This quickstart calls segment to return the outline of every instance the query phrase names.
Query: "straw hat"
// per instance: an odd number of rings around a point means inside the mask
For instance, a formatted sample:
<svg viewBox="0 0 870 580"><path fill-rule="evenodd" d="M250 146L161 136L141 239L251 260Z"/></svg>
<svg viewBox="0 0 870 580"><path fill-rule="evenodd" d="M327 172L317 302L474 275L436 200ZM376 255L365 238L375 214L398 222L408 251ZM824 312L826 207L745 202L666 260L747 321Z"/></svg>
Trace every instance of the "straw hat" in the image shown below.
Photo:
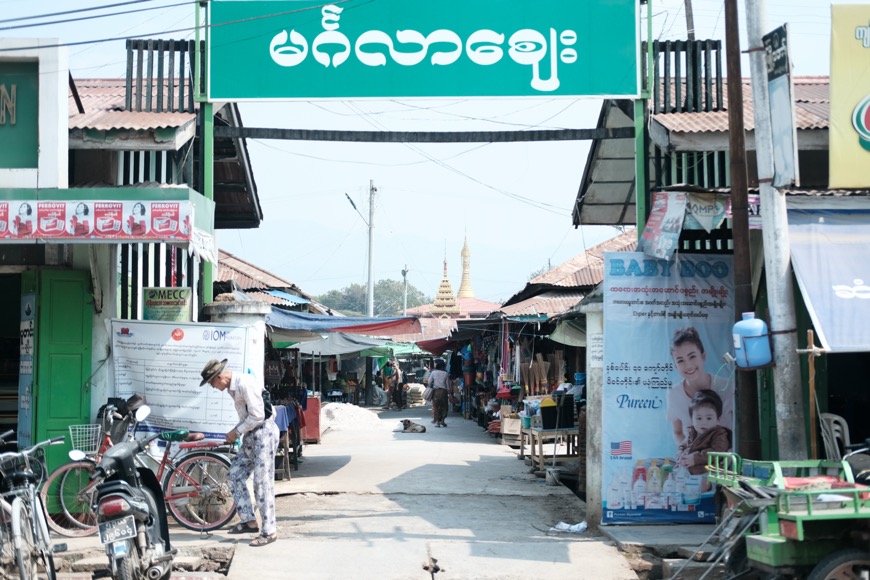
<svg viewBox="0 0 870 580"><path fill-rule="evenodd" d="M224 359L220 361L216 359L211 359L201 372L202 380L199 386L203 386L212 380L222 372L226 366L228 359Z"/></svg>

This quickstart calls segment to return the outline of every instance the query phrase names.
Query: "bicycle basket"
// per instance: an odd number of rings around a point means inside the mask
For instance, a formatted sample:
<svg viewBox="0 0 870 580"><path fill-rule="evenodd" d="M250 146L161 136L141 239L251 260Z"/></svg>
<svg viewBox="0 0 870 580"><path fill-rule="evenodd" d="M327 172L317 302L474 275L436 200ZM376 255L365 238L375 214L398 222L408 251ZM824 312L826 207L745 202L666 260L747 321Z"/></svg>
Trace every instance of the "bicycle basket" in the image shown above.
<svg viewBox="0 0 870 580"><path fill-rule="evenodd" d="M40 484L44 475L45 471L41 462L44 454L38 453L42 450L38 450L28 458L20 454L14 454L0 460L0 492L6 493L25 488L31 484L35 486Z"/></svg>
<svg viewBox="0 0 870 580"><path fill-rule="evenodd" d="M101 438L101 426L98 424L86 424L84 425L69 425L71 444L73 449L77 449L87 454L95 454L99 449Z"/></svg>

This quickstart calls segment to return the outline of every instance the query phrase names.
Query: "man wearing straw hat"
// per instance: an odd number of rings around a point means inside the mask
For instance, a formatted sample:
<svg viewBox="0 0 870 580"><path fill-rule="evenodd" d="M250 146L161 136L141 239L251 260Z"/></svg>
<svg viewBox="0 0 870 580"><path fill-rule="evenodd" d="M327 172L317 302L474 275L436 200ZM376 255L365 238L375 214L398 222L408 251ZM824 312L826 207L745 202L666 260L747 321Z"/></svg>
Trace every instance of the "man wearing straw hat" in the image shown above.
<svg viewBox="0 0 870 580"><path fill-rule="evenodd" d="M260 533L249 545L262 546L274 542L277 538L275 511L274 478L275 459L279 438L279 431L273 419L265 417L263 394L264 386L262 381L251 374L242 374L226 368L227 359L220 360L211 359L201 372L202 379L200 386L207 384L220 391L227 391L234 402L240 422L226 434L226 440L231 443L243 436L240 452L233 457L228 476L233 497L236 502L240 523L229 530L229 534ZM253 472L253 484L255 496L263 525L258 527L252 502L245 483Z"/></svg>

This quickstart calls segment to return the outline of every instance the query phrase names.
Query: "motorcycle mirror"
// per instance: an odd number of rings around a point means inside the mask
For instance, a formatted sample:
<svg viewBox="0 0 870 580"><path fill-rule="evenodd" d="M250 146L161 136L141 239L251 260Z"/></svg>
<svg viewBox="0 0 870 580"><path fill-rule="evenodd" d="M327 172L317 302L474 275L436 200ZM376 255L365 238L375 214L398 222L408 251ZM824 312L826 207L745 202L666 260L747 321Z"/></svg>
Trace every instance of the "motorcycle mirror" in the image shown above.
<svg viewBox="0 0 870 580"><path fill-rule="evenodd" d="M151 411L150 407L147 405L142 405L136 410L135 415L137 422L143 421L150 415Z"/></svg>
<svg viewBox="0 0 870 580"><path fill-rule="evenodd" d="M86 455L82 450L72 449L68 454L69 458L73 461L80 461L85 459Z"/></svg>

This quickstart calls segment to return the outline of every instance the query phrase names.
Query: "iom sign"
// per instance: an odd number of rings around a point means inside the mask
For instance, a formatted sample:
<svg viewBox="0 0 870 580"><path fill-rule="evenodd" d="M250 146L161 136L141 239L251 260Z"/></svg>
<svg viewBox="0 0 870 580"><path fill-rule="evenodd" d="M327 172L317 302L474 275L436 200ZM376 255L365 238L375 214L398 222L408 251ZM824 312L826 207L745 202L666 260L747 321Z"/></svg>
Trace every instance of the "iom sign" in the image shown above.
<svg viewBox="0 0 870 580"><path fill-rule="evenodd" d="M306 0L213 0L209 3L208 92L209 100L272 100L333 98L468 97L637 97L640 93L638 0L350 0L327 5Z"/></svg>

